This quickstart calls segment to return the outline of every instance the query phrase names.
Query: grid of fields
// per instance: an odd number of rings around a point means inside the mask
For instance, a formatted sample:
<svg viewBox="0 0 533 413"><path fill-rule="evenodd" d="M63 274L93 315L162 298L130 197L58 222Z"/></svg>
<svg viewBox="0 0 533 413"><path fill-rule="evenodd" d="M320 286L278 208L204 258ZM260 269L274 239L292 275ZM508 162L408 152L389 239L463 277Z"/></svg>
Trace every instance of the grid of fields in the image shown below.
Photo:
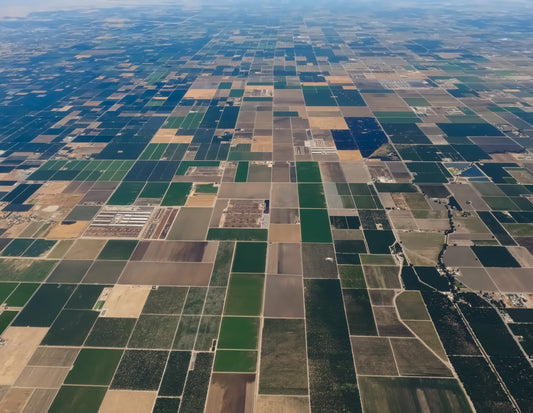
<svg viewBox="0 0 533 413"><path fill-rule="evenodd" d="M460 19L451 6L391 12L348 6L346 11L247 4L185 9L176 6L35 14L20 20L0 20L0 143L0 412L51 413L254 413L530 412L533 404L533 76L529 21L518 12L481 18L477 10L466 8ZM43 35L38 45L20 40L28 30Z"/></svg>

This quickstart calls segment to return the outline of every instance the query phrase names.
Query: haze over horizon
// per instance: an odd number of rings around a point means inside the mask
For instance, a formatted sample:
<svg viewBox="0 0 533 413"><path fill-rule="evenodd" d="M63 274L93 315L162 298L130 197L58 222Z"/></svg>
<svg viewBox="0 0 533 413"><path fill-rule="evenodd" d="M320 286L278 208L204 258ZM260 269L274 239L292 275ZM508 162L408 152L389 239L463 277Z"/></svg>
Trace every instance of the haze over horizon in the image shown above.
<svg viewBox="0 0 533 413"><path fill-rule="evenodd" d="M179 1L159 0L78 0L74 2L67 0L51 0L47 1L37 0L0 0L0 18L16 18L25 17L32 13L61 10L92 9L118 7L158 5L181 5L189 7L196 7L212 3L212 1L197 1L183 0ZM493 0L472 0L466 5L459 0L451 0L436 3L428 0L406 0L400 1L386 0L379 3L382 7L385 3L388 7L399 8L419 7L423 8L448 7L456 3L464 8L474 9L490 5L490 9L480 10L485 13L494 12L501 10L508 10L511 4L519 5L523 8L530 10L533 6L528 0L508 0L504 2L500 2ZM305 0L299 3L319 4L329 6L348 4L353 6L354 2L343 0L334 2L321 0ZM263 1L273 5L285 3L289 8L300 5L285 0ZM367 0L358 0L357 4L375 5L375 1ZM246 3L246 0L232 0L223 2L227 4Z"/></svg>

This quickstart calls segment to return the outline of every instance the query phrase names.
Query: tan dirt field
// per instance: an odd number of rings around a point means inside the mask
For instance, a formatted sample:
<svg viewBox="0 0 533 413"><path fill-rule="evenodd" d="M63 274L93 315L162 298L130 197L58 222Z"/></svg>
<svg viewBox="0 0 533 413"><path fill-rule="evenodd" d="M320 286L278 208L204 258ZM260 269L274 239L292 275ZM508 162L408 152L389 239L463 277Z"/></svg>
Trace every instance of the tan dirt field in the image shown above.
<svg viewBox="0 0 533 413"><path fill-rule="evenodd" d="M184 99L212 99L214 98L217 91L217 89L189 89L186 94L185 93Z"/></svg>
<svg viewBox="0 0 533 413"><path fill-rule="evenodd" d="M361 161L364 159L363 158L360 151L358 150L340 150L338 151L337 151L339 158L342 161Z"/></svg>
<svg viewBox="0 0 533 413"><path fill-rule="evenodd" d="M300 224L271 224L269 228L268 238L269 236L269 242L279 242L294 243L301 242Z"/></svg>
<svg viewBox="0 0 533 413"><path fill-rule="evenodd" d="M332 75L334 76L325 76L326 81L331 84L341 84L355 87L352 80L349 76L338 76Z"/></svg>
<svg viewBox="0 0 533 413"><path fill-rule="evenodd" d="M17 387L40 388L59 388L63 382L70 370L68 367L43 367L31 366L25 368L17 380L15 384Z"/></svg>
<svg viewBox="0 0 533 413"><path fill-rule="evenodd" d="M85 230L89 224L89 221L77 221L71 224L64 224L60 222L51 228L46 237L46 239L54 239L58 240L63 239L70 239L79 237Z"/></svg>
<svg viewBox="0 0 533 413"><path fill-rule="evenodd" d="M28 363L28 366L44 366L67 367L72 366L79 353L79 348L50 347L38 347Z"/></svg>
<svg viewBox="0 0 533 413"><path fill-rule="evenodd" d="M99 409L99 413L115 413L121 411L131 413L151 413L156 398L157 392L147 391L112 390L111 390L108 390Z"/></svg>
<svg viewBox="0 0 533 413"><path fill-rule="evenodd" d="M143 286L137 285L133 286L119 285L115 285L112 289L102 309L102 310L106 310L105 317L109 317L138 318L140 314L151 289L151 286Z"/></svg>
<svg viewBox="0 0 533 413"><path fill-rule="evenodd" d="M20 374L24 369L34 352L48 331L48 328L26 327L10 327L3 333L2 338L6 340L6 344L0 348L0 385L13 385Z"/></svg>
<svg viewBox="0 0 533 413"><path fill-rule="evenodd" d="M303 397L287 396L274 396L258 395L256 400L255 413L270 413L274 412L279 413L308 413L310 410L309 398L307 396Z"/></svg>
<svg viewBox="0 0 533 413"><path fill-rule="evenodd" d="M298 208L298 188L297 184L291 183L272 183L271 198L270 200L271 204L271 208Z"/></svg>
<svg viewBox="0 0 533 413"><path fill-rule="evenodd" d="M272 152L273 150L273 137L271 136L253 136L252 141L251 152Z"/></svg>
<svg viewBox="0 0 533 413"><path fill-rule="evenodd" d="M4 397L0 403L0 412L5 413L14 413L22 411L23 408L27 401L30 397L34 389L11 388L8 392Z"/></svg>
<svg viewBox="0 0 533 413"><path fill-rule="evenodd" d="M57 390L53 389L35 389L28 401L22 413L43 413L47 411L56 395Z"/></svg>
<svg viewBox="0 0 533 413"><path fill-rule="evenodd" d="M105 244L107 240L95 239L80 239L75 241L74 245L70 248L64 259L74 260L78 260L95 259L98 254Z"/></svg>
<svg viewBox="0 0 533 413"><path fill-rule="evenodd" d="M329 117L309 116L309 122L311 129L323 129L327 130L334 129L339 129L344 130L348 129L346 122L343 117Z"/></svg>
<svg viewBox="0 0 533 413"><path fill-rule="evenodd" d="M271 183L222 183L219 190L218 195L219 199L227 198L240 199L269 199L270 193Z"/></svg>
<svg viewBox="0 0 533 413"><path fill-rule="evenodd" d="M162 128L157 131L157 132L153 137L150 142L151 143L177 143L173 140L178 137L176 135L178 129L172 129Z"/></svg>
<svg viewBox="0 0 533 413"><path fill-rule="evenodd" d="M210 194L196 193L189 196L186 202L185 206L190 207L213 207L214 204L217 198L216 194Z"/></svg>

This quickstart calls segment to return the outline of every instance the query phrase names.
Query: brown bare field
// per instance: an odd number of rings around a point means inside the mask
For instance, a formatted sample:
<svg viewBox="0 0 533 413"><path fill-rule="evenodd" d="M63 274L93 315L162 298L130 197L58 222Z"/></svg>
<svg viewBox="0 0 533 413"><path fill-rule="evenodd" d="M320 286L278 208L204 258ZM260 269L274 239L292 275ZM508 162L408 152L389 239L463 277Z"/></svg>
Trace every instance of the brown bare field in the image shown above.
<svg viewBox="0 0 533 413"><path fill-rule="evenodd" d="M327 130L334 129L339 129L344 130L348 129L346 122L343 117L335 117L327 116L329 117L315 116L309 116L309 124L312 129L323 129Z"/></svg>
<svg viewBox="0 0 533 413"><path fill-rule="evenodd" d="M341 150L337 151L339 159L339 160L344 161L361 161L364 159L363 158L360 151L358 150Z"/></svg>
<svg viewBox="0 0 533 413"><path fill-rule="evenodd" d="M366 106L343 106L341 107L340 107L342 114L345 117L366 117L373 116L373 114L370 109Z"/></svg>
<svg viewBox="0 0 533 413"><path fill-rule="evenodd" d="M222 198L245 199L270 199L270 191L271 183L225 183L227 182L221 184L218 195L219 199Z"/></svg>
<svg viewBox="0 0 533 413"><path fill-rule="evenodd" d="M298 105L302 105L305 103L303 95L301 89L294 90L288 89L274 89L274 105L290 105L292 111L293 110L292 106Z"/></svg>
<svg viewBox="0 0 533 413"><path fill-rule="evenodd" d="M352 79L348 76L333 75L331 76L325 76L326 81L330 83L336 85L334 84L348 85L354 87Z"/></svg>
<svg viewBox="0 0 533 413"><path fill-rule="evenodd" d="M190 195L187 199L185 206L190 207L213 207L217 198L216 194L209 194L195 193Z"/></svg>
<svg viewBox="0 0 533 413"><path fill-rule="evenodd" d="M271 216L270 219L271 224L295 224L299 223L299 210L296 208L271 208L270 213Z"/></svg>
<svg viewBox="0 0 533 413"><path fill-rule="evenodd" d="M396 294L396 290L392 289L372 289L368 290L370 298L372 305L377 306L394 306L394 298Z"/></svg>
<svg viewBox="0 0 533 413"><path fill-rule="evenodd" d="M256 376L252 374L220 373L213 373L209 390L205 412L208 413L224 413L228 412L243 413L254 413L254 396Z"/></svg>
<svg viewBox="0 0 533 413"><path fill-rule="evenodd" d="M272 152L273 150L273 137L271 136L253 136L252 141L251 152Z"/></svg>
<svg viewBox="0 0 533 413"><path fill-rule="evenodd" d="M406 210L392 210L387 212L388 214L392 225L395 229L402 230L416 230L418 229L416 221L412 216L410 211Z"/></svg>
<svg viewBox="0 0 533 413"><path fill-rule="evenodd" d="M22 413L43 413L47 411L55 397L57 391L54 389L35 389L26 404Z"/></svg>
<svg viewBox="0 0 533 413"><path fill-rule="evenodd" d="M273 183L271 191L271 208L298 208L298 188L297 184L289 183Z"/></svg>
<svg viewBox="0 0 533 413"><path fill-rule="evenodd" d="M399 375L395 362L389 339L382 337L363 337L351 336L351 342L355 361L357 374L364 375L386 375L395 376Z"/></svg>
<svg viewBox="0 0 533 413"><path fill-rule="evenodd" d="M340 164L341 163L335 162L323 162L319 164L320 170L322 177L323 182L331 182L333 183L346 182L345 176Z"/></svg>
<svg viewBox="0 0 533 413"><path fill-rule="evenodd" d="M394 307L384 307L376 306L378 307L373 307L374 315L379 335L382 336L407 337L412 337L413 335L402 323L399 319Z"/></svg>
<svg viewBox="0 0 533 413"><path fill-rule="evenodd" d="M409 260L413 265L424 266L433 266L437 264L438 255L442 248L444 241L444 235L440 233L432 233L404 232L398 234L403 245L403 249Z"/></svg>
<svg viewBox="0 0 533 413"><path fill-rule="evenodd" d="M465 210L487 211L491 209L485 202L474 190L471 185L455 183L445 185L453 195L464 211Z"/></svg>
<svg viewBox="0 0 533 413"><path fill-rule="evenodd" d="M422 297L419 291L404 291L396 297L395 303L399 313L402 320L431 320Z"/></svg>
<svg viewBox="0 0 533 413"><path fill-rule="evenodd" d="M184 99L213 99L217 91L217 89L196 89L190 88L187 92L184 97Z"/></svg>
<svg viewBox="0 0 533 413"><path fill-rule="evenodd" d="M363 266L363 270L365 275L366 283L368 288L392 288L401 289L401 284L399 278L399 268L394 266Z"/></svg>
<svg viewBox="0 0 533 413"><path fill-rule="evenodd" d="M140 262L129 262L126 266L119 280L119 284L132 284L149 286L154 285L179 286L208 286L213 264L209 263L181 263L178 265L174 263Z"/></svg>
<svg viewBox="0 0 533 413"><path fill-rule="evenodd" d="M48 233L45 239L57 239L55 240L78 238L85 230L89 224L89 221L77 221L67 224L61 223L61 222L52 227Z"/></svg>
<svg viewBox="0 0 533 413"><path fill-rule="evenodd" d="M487 291L499 291L498 287L494 283L490 277L485 269L481 267L477 268L460 267L461 276L456 276L457 280L471 288L472 290Z"/></svg>
<svg viewBox="0 0 533 413"><path fill-rule="evenodd" d="M21 373L47 332L49 328L25 327L9 327L4 332L2 337L6 342L4 346L0 347L0 385L13 385L20 374Z"/></svg>
<svg viewBox="0 0 533 413"><path fill-rule="evenodd" d="M95 204L100 205L105 203L109 198L113 192L113 190L89 190L84 196L80 202L80 204L86 204L84 203Z"/></svg>
<svg viewBox="0 0 533 413"><path fill-rule="evenodd" d="M373 110L380 111L403 111L410 112L411 108L406 104L404 100L400 98L397 94L369 93L364 93L363 97L368 106Z"/></svg>
<svg viewBox="0 0 533 413"><path fill-rule="evenodd" d="M175 262L214 262L218 244L217 242L173 241L140 241L131 258L131 261Z"/></svg>
<svg viewBox="0 0 533 413"><path fill-rule="evenodd" d="M301 242L301 233L299 224L270 224L269 229L268 236L269 242L294 243Z"/></svg>
<svg viewBox="0 0 533 413"><path fill-rule="evenodd" d="M276 162L273 164L272 171L272 182L281 183L286 183L290 182L290 170L289 165L285 162Z"/></svg>
<svg viewBox="0 0 533 413"><path fill-rule="evenodd" d="M112 289L103 306L102 311L103 313L105 310L105 317L138 318L152 287L145 285L136 285L132 286L128 285L115 285Z"/></svg>
<svg viewBox="0 0 533 413"><path fill-rule="evenodd" d="M338 275L334 249L332 244L322 243L302 243L303 272L304 278L338 278Z"/></svg>
<svg viewBox="0 0 533 413"><path fill-rule="evenodd" d="M167 239L174 240L204 240L207 232L210 219L213 210L209 208L181 208L168 234Z"/></svg>
<svg viewBox="0 0 533 413"><path fill-rule="evenodd" d="M105 244L107 240L93 239L78 239L69 250L65 256L64 259L76 260L95 259L98 254Z"/></svg>
<svg viewBox="0 0 533 413"><path fill-rule="evenodd" d="M147 391L114 390L108 390L106 393L99 410L99 413L115 413L121 411L131 413L151 413L153 408L157 392Z"/></svg>
<svg viewBox="0 0 533 413"><path fill-rule="evenodd" d="M452 377L453 375L447 366L433 353L416 338L391 338L391 343L397 365L401 375L412 376L429 376Z"/></svg>
<svg viewBox="0 0 533 413"><path fill-rule="evenodd" d="M30 397L34 389L10 388L0 403L0 412L12 413L21 412L24 406Z"/></svg>
<svg viewBox="0 0 533 413"><path fill-rule="evenodd" d="M25 368L14 384L18 387L41 388L59 388L70 370L68 367L45 367L31 366Z"/></svg>
<svg viewBox="0 0 533 413"><path fill-rule="evenodd" d="M533 292L533 277L531 277L531 268L486 268L489 274L499 289L503 292Z"/></svg>
<svg viewBox="0 0 533 413"><path fill-rule="evenodd" d="M533 255L529 253L529 252L526 248L518 246L514 247L508 247L508 250L519 263L521 267L528 268L533 268Z"/></svg>
<svg viewBox="0 0 533 413"><path fill-rule="evenodd" d="M28 363L28 366L46 366L65 367L72 366L80 350L76 348L52 347L38 347Z"/></svg>
<svg viewBox="0 0 533 413"><path fill-rule="evenodd" d="M281 318L288 317L304 317L303 292L303 286L301 277L297 276L290 276L268 275L266 280L265 293L264 316Z"/></svg>
<svg viewBox="0 0 533 413"><path fill-rule="evenodd" d="M258 395L256 399L255 413L270 413L274 412L279 413L309 413L310 409L309 397L282 396Z"/></svg>
<svg viewBox="0 0 533 413"><path fill-rule="evenodd" d="M435 329L432 321L418 321L413 320L409 321L405 321L406 325L414 332L416 336L435 352L442 361L448 362L447 356Z"/></svg>
<svg viewBox="0 0 533 413"><path fill-rule="evenodd" d="M271 243L268 247L268 252L267 273L272 274L281 274L302 275L301 247L300 244L296 243Z"/></svg>
<svg viewBox="0 0 533 413"><path fill-rule="evenodd" d="M177 138L176 134L178 133L178 129L172 129L160 128L153 137L150 141L150 143L178 143L173 140Z"/></svg>
<svg viewBox="0 0 533 413"><path fill-rule="evenodd" d="M443 260L446 266L455 267L482 267L481 263L472 250L467 246L452 246L448 246L443 256Z"/></svg>
<svg viewBox="0 0 533 413"><path fill-rule="evenodd" d="M352 183L366 183L370 181L371 177L365 162L350 162L342 161L341 164L347 182Z"/></svg>

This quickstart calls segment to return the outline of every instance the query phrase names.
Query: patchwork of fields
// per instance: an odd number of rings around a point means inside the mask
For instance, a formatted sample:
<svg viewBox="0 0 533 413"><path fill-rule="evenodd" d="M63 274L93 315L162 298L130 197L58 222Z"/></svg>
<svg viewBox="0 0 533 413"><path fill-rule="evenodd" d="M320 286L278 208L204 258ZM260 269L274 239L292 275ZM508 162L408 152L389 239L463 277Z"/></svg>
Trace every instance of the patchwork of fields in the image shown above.
<svg viewBox="0 0 533 413"><path fill-rule="evenodd" d="M40 13L0 23L0 412L152 413L469 412L532 412L533 400L533 79L530 20L519 13L479 15L468 7L461 16L443 6L389 12L350 6L346 9L235 5L191 8L164 7Z"/></svg>

